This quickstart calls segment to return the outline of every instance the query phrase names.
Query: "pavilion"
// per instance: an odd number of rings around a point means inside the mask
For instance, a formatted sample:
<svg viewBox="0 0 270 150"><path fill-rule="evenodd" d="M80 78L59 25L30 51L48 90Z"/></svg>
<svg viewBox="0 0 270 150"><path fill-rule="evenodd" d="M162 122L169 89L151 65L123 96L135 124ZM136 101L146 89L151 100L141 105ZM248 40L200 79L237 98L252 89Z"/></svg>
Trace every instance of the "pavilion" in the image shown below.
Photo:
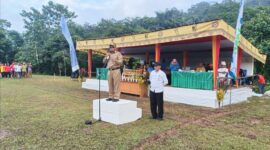
<svg viewBox="0 0 270 150"><path fill-rule="evenodd" d="M124 36L112 38L96 39L77 41L76 46L76 50L88 52L88 72L89 78L91 78L92 58L92 53L104 53L110 43L114 42L121 53L125 56L130 56L139 58L143 60L147 63L151 60L160 61L164 59L167 60L165 64L169 64L171 59L177 58L183 68L188 66L193 68L200 62L213 64L212 90L189 89L181 88L167 87L168 95L164 95L166 101L181 102L189 104L194 104L179 100L174 99L182 97L174 93L185 92L190 93L182 98L192 100L197 98L206 101L210 101L215 99L215 93L214 91L217 87L217 71L220 61L226 61L227 63L231 62L231 59L235 34L235 29L222 20L214 20L211 21L187 25L174 28L151 32ZM238 65L237 70L239 75L240 68L247 70L247 75L253 75L254 67L254 59L264 64L266 60L266 56L260 53L259 50L241 35L239 44L238 59ZM236 96L234 101L237 102L247 99L248 95L250 97L253 91L243 88L235 89L232 95L241 93L245 96ZM205 104L209 102L200 102L196 105L212 107L216 107L216 104ZM200 93L198 97L194 97L194 93ZM209 94L213 97L208 99ZM208 97L199 96L202 94Z"/></svg>

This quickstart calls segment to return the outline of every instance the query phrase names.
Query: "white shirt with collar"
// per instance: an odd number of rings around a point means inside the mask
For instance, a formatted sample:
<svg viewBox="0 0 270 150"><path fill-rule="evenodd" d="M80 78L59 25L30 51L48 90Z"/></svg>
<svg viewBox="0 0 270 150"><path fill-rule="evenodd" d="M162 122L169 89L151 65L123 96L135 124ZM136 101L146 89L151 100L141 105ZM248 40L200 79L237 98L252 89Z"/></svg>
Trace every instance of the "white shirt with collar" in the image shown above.
<svg viewBox="0 0 270 150"><path fill-rule="evenodd" d="M164 91L164 86L168 84L168 80L165 73L161 70L158 71L154 70L150 73L150 90L155 93L160 93Z"/></svg>
<svg viewBox="0 0 270 150"><path fill-rule="evenodd" d="M219 68L218 71L218 77L223 78L225 78L228 73L229 72L227 68Z"/></svg>

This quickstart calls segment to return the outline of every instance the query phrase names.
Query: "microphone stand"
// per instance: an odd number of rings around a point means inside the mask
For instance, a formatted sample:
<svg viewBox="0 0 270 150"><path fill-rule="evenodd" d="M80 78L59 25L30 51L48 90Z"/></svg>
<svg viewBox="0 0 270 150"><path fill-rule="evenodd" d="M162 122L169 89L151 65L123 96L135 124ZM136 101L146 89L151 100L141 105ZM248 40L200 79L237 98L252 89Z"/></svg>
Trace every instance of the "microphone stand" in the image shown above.
<svg viewBox="0 0 270 150"><path fill-rule="evenodd" d="M101 96L100 83L101 78L100 80L101 74L101 69L100 67L98 73L99 87L99 117L98 121L101 121L101 97L100 99ZM104 67L103 66L103 68L104 68Z"/></svg>
<svg viewBox="0 0 270 150"><path fill-rule="evenodd" d="M100 85L101 78L100 80L101 76L101 68L99 68L98 71L97 78L98 76L99 84L99 92L98 90L99 96L98 95L99 99L99 117L97 121L95 122L99 122L102 121L101 118L101 83ZM86 120L85 123L87 125L92 125L93 124L92 120ZM107 66L108 60L104 63L103 69L104 68Z"/></svg>

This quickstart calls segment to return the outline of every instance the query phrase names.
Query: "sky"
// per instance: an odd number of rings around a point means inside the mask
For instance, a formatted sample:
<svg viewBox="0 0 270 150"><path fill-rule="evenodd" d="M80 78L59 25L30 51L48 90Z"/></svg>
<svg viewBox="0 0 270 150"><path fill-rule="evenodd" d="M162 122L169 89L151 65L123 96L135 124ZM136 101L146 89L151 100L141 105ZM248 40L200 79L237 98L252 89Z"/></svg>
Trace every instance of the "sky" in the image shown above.
<svg viewBox="0 0 270 150"><path fill-rule="evenodd" d="M155 12L160 11L165 11L166 9L176 7L177 9L185 11L193 5L200 2L204 1L211 2L220 2L223 0L51 0L54 2L62 4L68 7L72 11L76 13L77 17L74 21L80 24L90 23L91 24L95 24L99 22L102 18L107 19L113 18L118 20L123 19L129 17L134 17L155 16ZM11 29L16 30L20 32L24 32L24 26L23 19L19 14L24 10L29 11L32 6L40 11L43 5L47 4L49 0L0 0L0 18L8 20L12 24Z"/></svg>

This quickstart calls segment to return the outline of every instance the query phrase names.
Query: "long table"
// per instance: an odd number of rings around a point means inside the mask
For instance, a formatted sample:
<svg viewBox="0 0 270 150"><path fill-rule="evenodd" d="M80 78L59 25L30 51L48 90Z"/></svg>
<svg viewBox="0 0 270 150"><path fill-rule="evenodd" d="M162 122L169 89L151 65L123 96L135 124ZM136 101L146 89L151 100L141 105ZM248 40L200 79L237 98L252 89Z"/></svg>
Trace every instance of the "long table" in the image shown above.
<svg viewBox="0 0 270 150"><path fill-rule="evenodd" d="M171 74L171 86L175 87L184 88L197 89L212 90L213 88L213 72L182 72L172 71Z"/></svg>
<svg viewBox="0 0 270 150"><path fill-rule="evenodd" d="M174 71L172 72L171 73L171 86L174 87L184 88L197 89L212 90L213 88L213 73L211 72L180 72ZM108 69L106 68L96 68L98 69L95 71L99 72L99 69L100 69L101 76L101 80L107 80L108 78Z"/></svg>

